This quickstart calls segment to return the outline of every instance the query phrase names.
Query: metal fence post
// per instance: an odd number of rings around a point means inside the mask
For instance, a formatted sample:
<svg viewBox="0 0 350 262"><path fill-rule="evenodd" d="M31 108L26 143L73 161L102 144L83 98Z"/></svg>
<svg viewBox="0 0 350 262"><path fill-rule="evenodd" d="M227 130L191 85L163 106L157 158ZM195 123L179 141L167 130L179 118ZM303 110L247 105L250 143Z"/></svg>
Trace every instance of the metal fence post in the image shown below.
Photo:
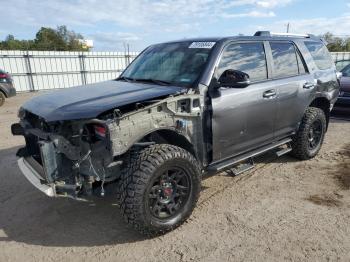
<svg viewBox="0 0 350 262"><path fill-rule="evenodd" d="M86 85L87 83L86 74L87 70L86 72L85 60L86 54L85 56L83 52L80 56L79 54L80 68L80 70L82 82L83 85Z"/></svg>
<svg viewBox="0 0 350 262"><path fill-rule="evenodd" d="M26 73L28 77L29 87L31 92L35 91L35 88L33 78L33 74L31 66L30 59L29 51L27 51L23 56L25 60L26 70L27 71Z"/></svg>
<svg viewBox="0 0 350 262"><path fill-rule="evenodd" d="M130 57L129 44L127 44L127 63L128 61L127 66L130 64Z"/></svg>

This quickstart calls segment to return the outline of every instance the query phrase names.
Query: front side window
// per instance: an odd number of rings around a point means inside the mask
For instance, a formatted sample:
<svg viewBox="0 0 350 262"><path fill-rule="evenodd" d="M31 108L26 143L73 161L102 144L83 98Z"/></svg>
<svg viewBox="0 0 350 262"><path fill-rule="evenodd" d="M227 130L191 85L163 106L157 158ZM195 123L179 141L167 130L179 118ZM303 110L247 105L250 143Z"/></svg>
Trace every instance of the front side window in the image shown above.
<svg viewBox="0 0 350 262"><path fill-rule="evenodd" d="M132 80L159 80L171 84L181 86L191 86L199 77L204 69L210 53L215 43L216 42L181 42L179 43L169 43L152 46L147 49L127 68L121 77L128 78Z"/></svg>
<svg viewBox="0 0 350 262"><path fill-rule="evenodd" d="M261 81L267 79L267 70L265 53L263 43L236 43L234 44L230 44L225 50L222 57L218 67L218 78L226 70L230 69L237 70L244 72L248 74L252 82Z"/></svg>
<svg viewBox="0 0 350 262"><path fill-rule="evenodd" d="M271 42L270 44L273 58L274 70L274 77L277 78L287 77L294 76L299 74L299 70L298 65L297 58L294 45L292 43L284 42L285 43L279 42Z"/></svg>
<svg viewBox="0 0 350 262"><path fill-rule="evenodd" d="M320 70L331 69L334 65L333 61L326 47L323 43L319 42L309 41L305 41L305 45L311 54L316 65Z"/></svg>

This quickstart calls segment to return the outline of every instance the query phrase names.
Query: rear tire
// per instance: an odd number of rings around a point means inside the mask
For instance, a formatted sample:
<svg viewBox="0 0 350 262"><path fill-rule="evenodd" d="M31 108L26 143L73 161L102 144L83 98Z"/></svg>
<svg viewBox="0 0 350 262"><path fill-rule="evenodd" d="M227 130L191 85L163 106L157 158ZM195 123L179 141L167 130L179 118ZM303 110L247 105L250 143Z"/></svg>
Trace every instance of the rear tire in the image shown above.
<svg viewBox="0 0 350 262"><path fill-rule="evenodd" d="M5 102L6 96L5 98L4 92L3 94L0 90L0 108Z"/></svg>
<svg viewBox="0 0 350 262"><path fill-rule="evenodd" d="M324 111L319 108L309 107L306 112L303 118L298 131L294 137L292 143L292 150L291 154L295 157L301 160L306 160L315 157L321 148L324 138L327 126L327 122L326 117Z"/></svg>
<svg viewBox="0 0 350 262"><path fill-rule="evenodd" d="M148 147L138 152L133 153L132 162L128 165L127 170L123 174L120 191L121 193L120 206L124 219L136 229L143 234L151 236L163 234L181 225L191 214L197 202L201 187L201 172L198 163L192 154L185 150L176 146L165 144L157 144Z"/></svg>

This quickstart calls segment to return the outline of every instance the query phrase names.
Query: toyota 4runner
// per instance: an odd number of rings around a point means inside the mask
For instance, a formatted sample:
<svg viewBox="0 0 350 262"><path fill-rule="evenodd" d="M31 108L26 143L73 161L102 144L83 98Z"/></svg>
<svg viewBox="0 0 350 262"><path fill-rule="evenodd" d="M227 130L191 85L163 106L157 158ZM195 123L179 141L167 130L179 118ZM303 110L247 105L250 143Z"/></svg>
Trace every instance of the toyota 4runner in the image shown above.
<svg viewBox="0 0 350 262"><path fill-rule="evenodd" d="M153 45L145 49L125 70L117 79L49 93L32 99L24 104L17 113L21 122L12 125L12 134L25 136L26 145L17 152L19 167L26 178L36 187L50 197L68 197L80 200L90 200L92 196L110 193L118 200L124 219L141 232L150 235L162 234L177 227L189 217L195 206L201 189L201 179L203 175L228 170L238 174L253 166L253 157L274 149L278 156L289 153L301 160L313 158L320 150L328 125L330 112L338 96L339 86L335 66L322 40L312 35L274 35L266 30L251 36L216 38L189 39Z"/></svg>

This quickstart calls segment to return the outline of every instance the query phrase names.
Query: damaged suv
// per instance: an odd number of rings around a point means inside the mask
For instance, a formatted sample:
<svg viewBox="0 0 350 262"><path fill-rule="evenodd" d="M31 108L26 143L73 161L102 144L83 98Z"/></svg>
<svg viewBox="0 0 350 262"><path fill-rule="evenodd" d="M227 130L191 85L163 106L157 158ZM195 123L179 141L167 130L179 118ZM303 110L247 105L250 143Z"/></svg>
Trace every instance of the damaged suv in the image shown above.
<svg viewBox="0 0 350 262"><path fill-rule="evenodd" d="M177 227L189 217L195 206L199 196L202 176L228 170L238 174L252 167L254 157L274 149L278 156L289 153L302 160L313 158L320 150L328 124L330 112L339 94L339 87L335 66L322 40L311 35L289 35L277 36L264 31L251 36L183 40L154 45L147 48L133 61L117 79L54 92L33 98L21 107L18 114L21 123L12 124L12 134L25 136L26 145L18 151L18 163L22 172L33 185L50 197L67 197L84 200L110 193L118 199L121 211L127 222L144 234L155 235L164 233Z"/></svg>

